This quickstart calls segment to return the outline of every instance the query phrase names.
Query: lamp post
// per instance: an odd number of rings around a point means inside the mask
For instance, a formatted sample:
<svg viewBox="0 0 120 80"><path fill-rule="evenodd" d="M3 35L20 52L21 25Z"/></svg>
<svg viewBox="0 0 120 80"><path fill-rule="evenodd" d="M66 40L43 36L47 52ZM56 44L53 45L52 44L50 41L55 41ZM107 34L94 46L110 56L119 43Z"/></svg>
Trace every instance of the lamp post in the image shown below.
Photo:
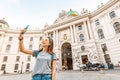
<svg viewBox="0 0 120 80"><path fill-rule="evenodd" d="M23 67L23 63L24 63L22 60L21 70L20 74L22 74Z"/></svg>

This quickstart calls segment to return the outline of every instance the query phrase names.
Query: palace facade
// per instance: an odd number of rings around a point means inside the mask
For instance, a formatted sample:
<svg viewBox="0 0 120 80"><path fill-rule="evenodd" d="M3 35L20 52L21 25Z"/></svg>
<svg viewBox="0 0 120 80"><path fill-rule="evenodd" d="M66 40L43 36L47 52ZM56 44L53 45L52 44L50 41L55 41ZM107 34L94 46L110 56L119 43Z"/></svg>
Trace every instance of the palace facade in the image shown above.
<svg viewBox="0 0 120 80"><path fill-rule="evenodd" d="M35 50L37 50L41 47L40 42L41 44L41 40L45 35L45 37L50 36L54 41L54 52L56 53L57 57L57 67L61 70L63 70L65 66L69 70L77 70L79 69L79 65L86 64L88 60L89 61L93 63L99 62L100 63L108 63L112 62L116 67L120 61L120 0L110 0L108 3L99 5L97 10L90 12L86 9L83 9L79 15L76 11L72 10L69 11L69 16L66 11L63 10L60 12L58 17L52 25L45 24L44 29L38 30L40 29L32 30L28 30L24 35L24 45L26 49ZM35 58L29 55L23 54L23 53L19 51L19 42L18 38L20 31L20 29L10 29L10 27L8 23L4 20L0 20L0 71L4 71L8 73L20 72L21 73L25 72L32 71L33 68L35 63Z"/></svg>

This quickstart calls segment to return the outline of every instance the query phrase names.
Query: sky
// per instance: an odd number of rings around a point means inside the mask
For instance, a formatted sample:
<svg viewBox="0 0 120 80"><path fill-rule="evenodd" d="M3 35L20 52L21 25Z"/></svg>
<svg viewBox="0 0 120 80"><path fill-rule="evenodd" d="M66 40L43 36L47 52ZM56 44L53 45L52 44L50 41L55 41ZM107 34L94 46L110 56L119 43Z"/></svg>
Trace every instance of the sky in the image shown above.
<svg viewBox="0 0 120 80"><path fill-rule="evenodd" d="M56 18L58 18L59 13L63 10L68 11L71 9L77 11L79 14L83 8L87 9L92 12L93 11L97 9L97 6L101 4L101 3L105 3L104 4L108 2L110 0L0 0L0 19L3 19L4 16L5 19L4 20L8 23L11 29L23 28L27 25L30 25L30 29L34 29L38 28L42 29L46 23L50 25L52 25L54 22Z"/></svg>

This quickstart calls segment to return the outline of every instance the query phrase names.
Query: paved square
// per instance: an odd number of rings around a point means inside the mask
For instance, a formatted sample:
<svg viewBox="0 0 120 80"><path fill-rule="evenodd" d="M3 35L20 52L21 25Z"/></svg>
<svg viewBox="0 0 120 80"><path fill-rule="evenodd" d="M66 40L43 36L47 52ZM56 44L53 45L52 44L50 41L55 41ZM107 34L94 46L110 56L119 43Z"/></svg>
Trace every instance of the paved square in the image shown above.
<svg viewBox="0 0 120 80"><path fill-rule="evenodd" d="M104 71L103 75L102 73L101 75L100 71L83 71L85 72L77 71L63 71L57 72L57 79L55 80L120 80L120 70L107 70L109 71ZM10 75L12 74L5 75L2 75L0 76L0 80L31 80L31 73L27 74Z"/></svg>

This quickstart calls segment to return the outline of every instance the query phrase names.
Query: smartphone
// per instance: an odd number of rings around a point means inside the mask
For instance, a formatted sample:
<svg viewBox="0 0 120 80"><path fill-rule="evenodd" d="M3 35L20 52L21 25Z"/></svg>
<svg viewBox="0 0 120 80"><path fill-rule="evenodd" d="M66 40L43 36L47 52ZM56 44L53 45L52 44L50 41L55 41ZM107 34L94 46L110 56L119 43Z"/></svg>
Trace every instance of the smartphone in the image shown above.
<svg viewBox="0 0 120 80"><path fill-rule="evenodd" d="M28 24L24 29L27 30L29 26ZM25 32L22 32L23 35Z"/></svg>

